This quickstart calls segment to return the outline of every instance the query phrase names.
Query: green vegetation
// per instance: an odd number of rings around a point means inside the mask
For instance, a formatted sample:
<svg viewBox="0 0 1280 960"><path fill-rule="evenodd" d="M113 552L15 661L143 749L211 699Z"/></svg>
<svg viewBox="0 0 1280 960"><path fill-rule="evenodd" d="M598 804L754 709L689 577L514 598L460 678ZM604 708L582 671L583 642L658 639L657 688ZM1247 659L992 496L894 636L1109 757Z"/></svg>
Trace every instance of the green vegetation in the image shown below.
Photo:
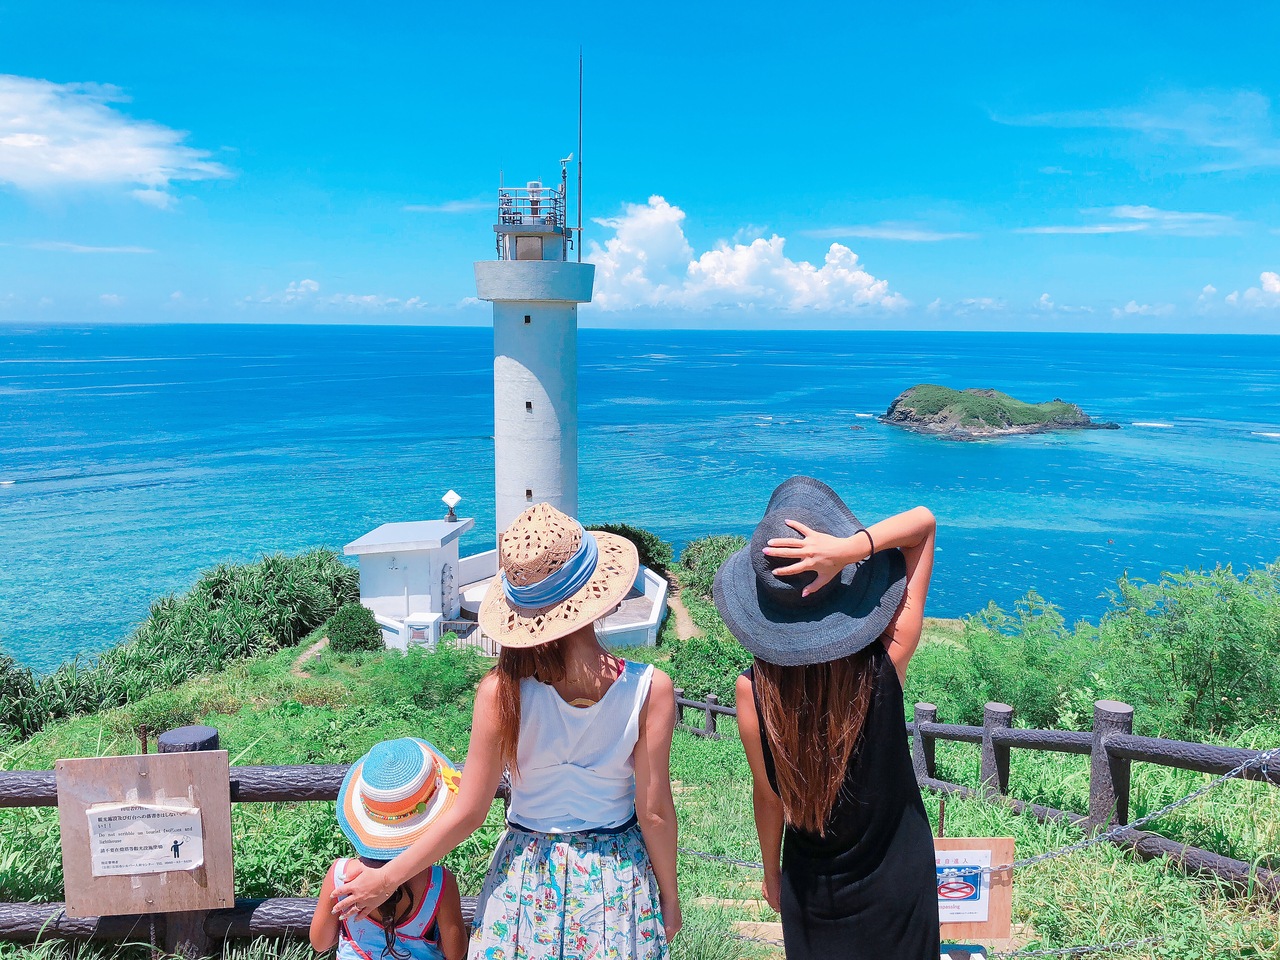
<svg viewBox="0 0 1280 960"><path fill-rule="evenodd" d="M1157 584L1122 580L1101 623L1068 625L1053 606L1032 592L1009 613L993 605L965 622L930 621L908 677L906 700L936 702L943 722L978 722L988 699L1011 703L1018 725L1087 728L1094 699L1106 696L1135 704L1138 732L1264 748L1280 741L1280 562L1238 576L1229 568L1165 575ZM285 646L333 635L332 622L309 634L265 632L217 665L205 661L174 686L160 682L94 714L45 719L31 736L0 750L0 768L48 769L56 758L132 752L138 725L161 729L197 721L216 726L235 763L331 763L352 761L378 741L404 735L426 736L457 761L465 756L474 688L488 664L473 651L444 645L436 653L328 650L302 666ZM1206 878L1189 878L1163 861L1142 863L1118 848L1104 845L1026 869L1014 887L1014 921L1030 927L1028 947L1044 949L1159 935L1164 942L1112 955L1125 958L1223 956L1280 958L1276 911ZM314 895L330 859L348 853L329 803L236 804L232 812L239 896ZM751 812L750 776L731 721L722 721L719 742L677 731L672 760L683 847L750 860L758 858ZM693 698L711 692L732 704L734 678L751 660L727 632L710 599L713 571L744 540L719 536L692 542L671 570L684 586L682 598L702 636L680 640L668 624L660 648L623 651L625 657L658 661ZM679 960L708 960L776 956L767 947L733 938L735 922L777 918L755 899L759 872L682 856L680 877L687 924L672 953ZM1280 868L1280 792L1268 784L1237 781L1163 818L1152 828L1173 839L1274 869ZM57 817L54 809L0 809L0 901L62 899ZM1088 757L1014 750L1009 787L1013 797L1070 810L1088 809ZM1021 858L1080 839L1073 828L1036 822L997 804L949 799L946 831L953 836L1013 835ZM1196 789L1207 777L1147 764L1134 764L1130 813L1138 817ZM484 827L448 858L465 893L476 892L502 825L497 803ZM976 785L980 754L969 744L938 743L939 777ZM40 691L43 680L0 658L0 711ZM75 952L93 960L128 949L0 946L0 959L43 960ZM305 960L305 947L257 941L227 950L233 960ZM214 570L175 606L198 594L210 610ZM284 605L278 588L266 602L235 594L254 609ZM353 575L346 597L331 591L330 615L355 592ZM936 820L937 798L926 795L926 807Z"/></svg>
<svg viewBox="0 0 1280 960"><path fill-rule="evenodd" d="M338 609L328 623L329 646L336 651L346 653L363 650L370 651L380 649L384 646L381 629L371 611L358 602L348 602Z"/></svg>
<svg viewBox="0 0 1280 960"><path fill-rule="evenodd" d="M292 650L237 662L216 675L197 677L174 690L88 716L53 723L2 758L5 768L47 768L56 757L130 752L135 724L180 700L195 720L217 726L234 761L241 763L343 762L353 760L380 739L406 735L426 736L457 760L463 757L469 731L471 694L486 663L470 651L443 647L437 652L324 653L295 672ZM1029 946L1051 948L1145 936L1167 936L1165 944L1116 955L1122 957L1277 956L1275 913L1234 896L1214 881L1187 877L1163 862L1141 863L1110 845L1029 868L1015 886L1014 919L1034 931ZM314 895L331 858L348 853L329 803L234 804L233 821L238 895L244 896ZM672 761L682 846L713 854L758 860L751 811L749 772L731 720L723 722L719 742L677 732ZM754 901L761 876L755 871L682 855L679 868L687 924L672 953L677 960L721 960L773 956L766 947L734 939L735 922L777 918ZM1280 807L1273 788L1258 783L1232 783L1173 817L1174 832L1203 842L1221 832L1230 855L1270 862L1280 844ZM56 810L0 810L0 900L61 899ZM949 835L1013 835L1023 857L1079 839L1077 831L1014 815L1005 808L976 801L947 800ZM1081 803L1087 791L1087 759L1014 751L1012 781L1015 792L1064 806ZM496 803L484 828L448 859L466 893L475 893L501 828L501 807ZM1178 795L1205 778L1138 765L1134 799L1136 813ZM938 761L945 777L976 783L978 755L973 745L939 744ZM230 949L233 960L304 960L306 949L258 941ZM0 945L0 960L52 960L65 954L58 945L32 948ZM84 960L110 955L110 947L83 948ZM926 797L926 807L936 819L937 799Z"/></svg>
<svg viewBox="0 0 1280 960"><path fill-rule="evenodd" d="M626 524L586 524L587 528L617 535L631 541L637 548L640 564L665 577L670 571L673 563L674 552L671 544L650 531Z"/></svg>
<svg viewBox="0 0 1280 960"><path fill-rule="evenodd" d="M933 384L920 384L906 390L893 401L882 420L920 432L963 437L1034 432L1050 429L1100 427L1115 428L1116 424L1094 423L1078 405L1058 400L1035 404L1024 402L994 389L972 389L960 390Z"/></svg>
<svg viewBox="0 0 1280 960"><path fill-rule="evenodd" d="M1258 725L1280 724L1280 566L1278 562L1237 575L1228 567L1168 574L1152 584L1122 578L1111 598L1111 607L1096 626L1082 621L1069 628L1056 608L1031 591L1010 614L993 605L967 621L958 642L924 645L913 660L906 691L908 704L921 700L937 703L943 722L980 723L986 701L1010 703L1019 726L1081 729L1090 723L1094 699L1118 699L1135 706L1135 732L1181 739L1236 739Z"/></svg>
<svg viewBox="0 0 1280 960"><path fill-rule="evenodd" d="M0 746L30 735L50 721L136 701L155 691L170 687L196 675L218 671L233 661L291 646L334 613L343 602L358 598L358 573L330 550L318 549L296 556L272 555L247 565L220 565L204 573L190 591L180 596L170 595L153 602L148 616L125 642L103 653L96 661L72 660L42 678L0 656Z"/></svg>

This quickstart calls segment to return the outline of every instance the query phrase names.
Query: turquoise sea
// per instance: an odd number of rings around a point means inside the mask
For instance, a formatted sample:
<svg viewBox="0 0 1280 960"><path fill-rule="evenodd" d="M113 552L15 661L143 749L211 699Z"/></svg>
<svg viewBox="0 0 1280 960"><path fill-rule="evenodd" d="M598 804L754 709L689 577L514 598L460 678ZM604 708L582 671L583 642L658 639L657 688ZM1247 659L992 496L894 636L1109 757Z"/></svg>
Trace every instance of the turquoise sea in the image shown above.
<svg viewBox="0 0 1280 960"><path fill-rule="evenodd" d="M626 521L649 527L679 544L706 533L750 531L776 482L800 471L828 480L866 522L922 502L940 518L939 559L929 613L957 617L995 601L1008 606L1033 587L1074 618L1099 616L1116 577L1230 562L1240 568L1280 557L1280 337L1045 335L829 332L583 331L580 340L581 512L586 521ZM122 640L158 595L183 589L210 564L321 544L339 547L382 522L441 516L440 495L454 487L465 499L459 511L478 519L463 552L478 552L492 543L491 334L487 329L300 326L97 326L25 329L0 327L0 648L41 669ZM1065 398L1124 428L959 444L900 432L875 420L902 389L922 381L997 388L1028 400Z"/></svg>

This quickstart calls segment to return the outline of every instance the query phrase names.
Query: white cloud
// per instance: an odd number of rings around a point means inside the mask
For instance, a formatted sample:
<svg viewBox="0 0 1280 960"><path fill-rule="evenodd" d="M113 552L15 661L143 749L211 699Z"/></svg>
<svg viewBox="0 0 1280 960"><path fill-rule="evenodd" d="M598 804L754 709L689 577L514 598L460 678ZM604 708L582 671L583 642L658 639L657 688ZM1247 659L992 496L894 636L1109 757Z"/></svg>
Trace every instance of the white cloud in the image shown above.
<svg viewBox="0 0 1280 960"><path fill-rule="evenodd" d="M1265 271L1260 274L1259 287L1251 287L1242 292L1234 291L1225 297L1225 302L1230 306L1245 309L1268 309L1280 307L1280 272Z"/></svg>
<svg viewBox="0 0 1280 960"><path fill-rule="evenodd" d="M684 211L655 195L645 204L627 204L619 217L595 220L615 233L602 245L592 242L587 259L597 265L593 303L607 311L649 306L693 310L734 308L750 310L849 312L874 308L891 310L907 306L909 302L863 268L856 254L841 244L832 243L821 265L786 257L784 237L757 238L748 243L721 241L705 253L696 254L683 231Z"/></svg>
<svg viewBox="0 0 1280 960"><path fill-rule="evenodd" d="M979 234L968 232L945 232L914 224L898 222L884 222L877 224L870 224L841 226L805 231L805 235L822 238L835 238L848 237L891 240L911 242L935 242L960 239L975 239Z"/></svg>
<svg viewBox="0 0 1280 960"><path fill-rule="evenodd" d="M152 254L157 252L153 249L137 246L95 246L56 241L38 241L26 245L31 249L54 252L65 252L77 254Z"/></svg>
<svg viewBox="0 0 1280 960"><path fill-rule="evenodd" d="M976 314L995 313L1004 312L1007 308L1007 302L1000 298L990 297L972 297L950 302L937 298L928 305L927 310L933 314L949 314L957 316L967 316Z"/></svg>
<svg viewBox="0 0 1280 960"><path fill-rule="evenodd" d="M1139 232L1148 229L1147 224L1129 223L1104 223L1100 224L1068 225L1053 225L1019 228L1013 232L1022 234L1066 234L1089 235Z"/></svg>
<svg viewBox="0 0 1280 960"><path fill-rule="evenodd" d="M1014 125L1088 129L1109 129L1132 133L1153 147L1153 155L1165 162L1172 147L1191 155L1189 171L1206 173L1280 166L1280 141L1268 96L1252 91L1173 92L1140 106L1043 114L1023 117L992 117L998 122Z"/></svg>
<svg viewBox="0 0 1280 960"><path fill-rule="evenodd" d="M408 212L452 214L467 213L492 208L496 209L496 202L488 199L472 199L470 200L451 200L436 204L411 204L403 206L403 210Z"/></svg>
<svg viewBox="0 0 1280 960"><path fill-rule="evenodd" d="M1138 304L1135 300L1131 300L1122 307L1112 308L1112 315L1116 318L1130 318L1138 316L1168 316L1174 312L1174 306L1170 304L1159 304L1155 305L1145 304Z"/></svg>
<svg viewBox="0 0 1280 960"><path fill-rule="evenodd" d="M1060 313L1064 314L1079 313L1094 313L1094 307L1083 305L1078 306L1056 303L1047 291L1041 295L1034 304L1039 311L1046 313Z"/></svg>
<svg viewBox="0 0 1280 960"><path fill-rule="evenodd" d="M425 309L430 305L420 297L404 299L376 294L320 293L320 283L311 279L290 282L281 292L244 297L240 302L239 306L269 305L288 308L307 307L318 310L333 310L355 312L405 312Z"/></svg>
<svg viewBox="0 0 1280 960"><path fill-rule="evenodd" d="M40 191L61 188L124 188L141 202L167 209L175 201L170 191L174 182L215 179L231 176L226 167L209 159L210 153L185 144L186 133L153 122L131 118L112 105L128 101L117 87L88 83L59 84L34 78L0 74L0 181L27 191Z"/></svg>
<svg viewBox="0 0 1280 960"><path fill-rule="evenodd" d="M105 306L112 307L117 307L123 304L124 298L120 295L112 293L104 293L99 296L99 302Z"/></svg>
<svg viewBox="0 0 1280 960"><path fill-rule="evenodd" d="M1165 210L1146 205L1122 205L1103 209L1092 208L1080 211L1088 215L1109 217L1113 219L1093 223L1073 225L1053 225L1019 228L1015 232L1025 234L1078 234L1083 235L1144 232L1151 234L1186 236L1215 236L1236 231L1241 224L1231 216L1224 214Z"/></svg>

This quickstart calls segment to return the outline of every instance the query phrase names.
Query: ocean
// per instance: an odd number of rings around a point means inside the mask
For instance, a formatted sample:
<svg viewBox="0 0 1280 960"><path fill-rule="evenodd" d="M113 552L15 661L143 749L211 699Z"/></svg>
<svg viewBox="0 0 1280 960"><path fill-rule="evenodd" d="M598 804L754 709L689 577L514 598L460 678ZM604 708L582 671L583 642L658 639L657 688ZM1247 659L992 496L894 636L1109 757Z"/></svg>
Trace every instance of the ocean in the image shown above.
<svg viewBox="0 0 1280 960"><path fill-rule="evenodd" d="M709 533L749 533L777 482L798 472L823 478L868 522L921 503L939 517L939 555L927 613L948 618L973 613L993 601L1008 608L1032 588L1060 607L1068 620L1100 617L1117 578L1231 562L1238 569L1280 557L1280 337L823 332L581 331L580 335L580 513L586 522L623 521L650 528L678 545ZM452 487L464 498L458 512L478 521L463 543L464 554L486 549L493 540L492 339L489 329L308 326L101 326L0 328L0 649L43 671L76 654L93 654L125 638L156 596L185 589L208 566L321 544L339 548L382 522L442 516L441 495ZM899 392L918 382L995 388L1033 402L1060 397L1123 429L1061 433L962 444L903 432L876 421Z"/></svg>

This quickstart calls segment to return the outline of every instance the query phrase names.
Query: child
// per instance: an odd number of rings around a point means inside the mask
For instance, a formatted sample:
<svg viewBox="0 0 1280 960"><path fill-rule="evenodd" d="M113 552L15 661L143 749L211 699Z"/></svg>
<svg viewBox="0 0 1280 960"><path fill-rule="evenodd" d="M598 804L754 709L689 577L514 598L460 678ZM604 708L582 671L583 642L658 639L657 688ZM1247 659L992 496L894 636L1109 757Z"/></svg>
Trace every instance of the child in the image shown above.
<svg viewBox="0 0 1280 960"><path fill-rule="evenodd" d="M365 866L380 866L403 851L455 802L460 776L447 759L428 742L413 737L379 743L349 769L337 799L337 821ZM449 871L437 865L422 871L394 890L368 917L341 920L331 912L332 894L353 872L347 857L334 862L325 876L310 930L311 945L319 952L336 947L338 960L465 960L467 938L456 881Z"/></svg>

